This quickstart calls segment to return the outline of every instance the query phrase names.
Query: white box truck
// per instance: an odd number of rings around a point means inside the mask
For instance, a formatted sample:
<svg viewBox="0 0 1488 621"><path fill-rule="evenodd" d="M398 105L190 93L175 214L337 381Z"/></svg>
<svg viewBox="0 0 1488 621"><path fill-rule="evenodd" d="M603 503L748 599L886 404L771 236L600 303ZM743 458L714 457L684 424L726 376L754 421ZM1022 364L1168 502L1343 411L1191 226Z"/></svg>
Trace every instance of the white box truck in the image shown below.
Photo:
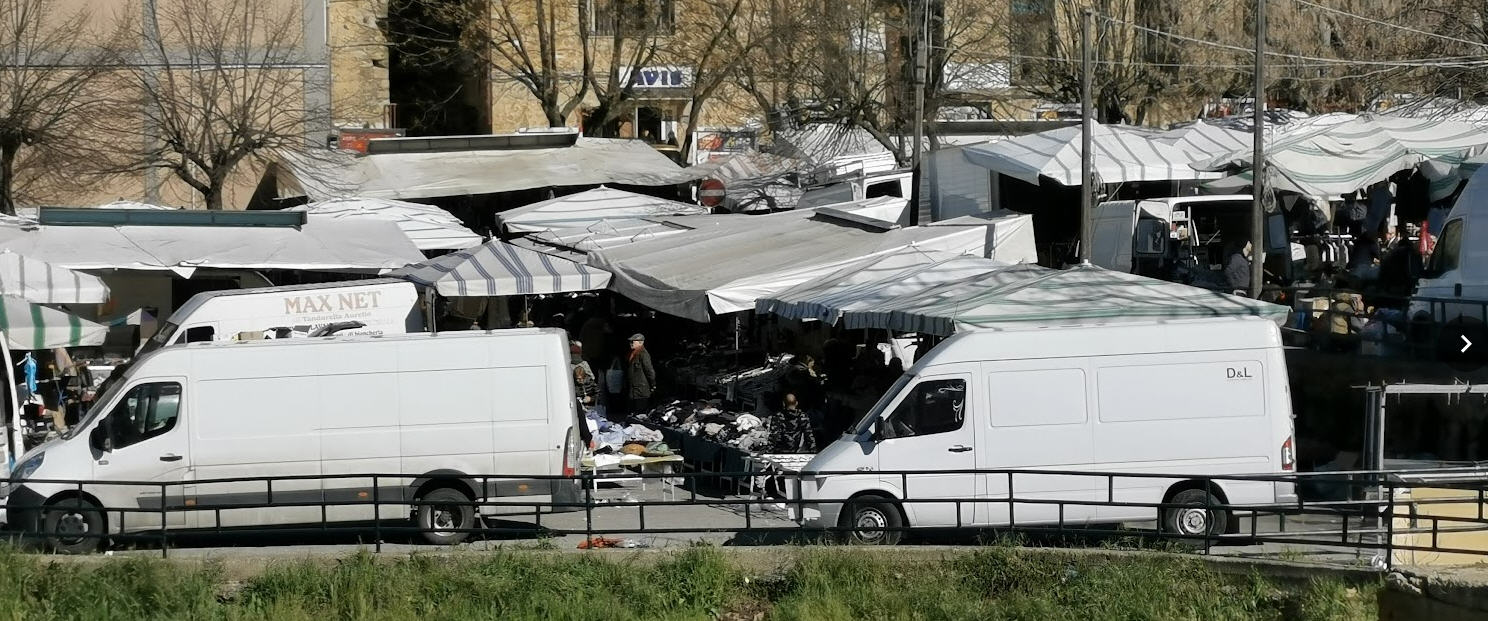
<svg viewBox="0 0 1488 621"><path fill-rule="evenodd" d="M863 543L895 543L905 527L992 526L1115 523L1159 519L1163 530L1192 535L1223 532L1236 522L1224 512L1204 510L1204 505L1272 503L1295 500L1291 482L1215 480L1210 488L1198 476L1252 474L1275 475L1294 471L1293 426L1286 369L1278 326L1264 319L1254 318L962 333L951 337L920 359L856 426L803 467L801 520L848 529L850 539ZM1170 477L1107 479L1103 476L977 472L1006 470L1163 474ZM1114 506L996 502L1010 497L1018 500L1088 502L1146 503L1150 506ZM1159 512L1152 507L1160 502L1191 506Z"/></svg>
<svg viewBox="0 0 1488 621"><path fill-rule="evenodd" d="M192 344L164 348L139 358L124 376L66 436L33 449L21 458L7 487L7 522L22 531L42 533L51 549L78 553L98 548L101 535L166 529L223 528L322 523L322 503L346 503L325 507L324 519L333 522L415 517L426 540L445 545L463 540L476 519L475 507L459 504L491 499L513 502L576 502L582 489L574 480L556 478L576 472L580 448L566 337L560 329L509 330ZM483 507L483 513L530 511L533 507ZM88 481L80 485L38 482L42 479ZM536 478L481 478L494 474ZM265 482L262 477L305 477ZM115 511L123 508L152 510L146 513ZM108 482L144 482L148 485L116 485ZM435 504L412 507L413 500ZM408 475L374 478L370 474Z"/></svg>
<svg viewBox="0 0 1488 621"><path fill-rule="evenodd" d="M397 334L424 331L424 320L419 304L419 295L414 283L395 279L371 279L352 281L203 292L195 295L173 313L159 331L140 346L141 354L172 344L211 341L231 341L244 332L264 332L282 328L302 334L327 325L346 322L359 322L364 326L347 330L342 334Z"/></svg>

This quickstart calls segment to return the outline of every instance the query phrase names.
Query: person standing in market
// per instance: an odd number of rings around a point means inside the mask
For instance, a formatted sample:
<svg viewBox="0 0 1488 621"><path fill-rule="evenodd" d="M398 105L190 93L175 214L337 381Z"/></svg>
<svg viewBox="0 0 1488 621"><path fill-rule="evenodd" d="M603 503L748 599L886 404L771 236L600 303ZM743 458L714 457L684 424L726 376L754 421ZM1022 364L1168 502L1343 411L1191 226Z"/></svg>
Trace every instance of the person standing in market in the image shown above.
<svg viewBox="0 0 1488 621"><path fill-rule="evenodd" d="M630 401L630 410L633 414L648 411L650 407L650 401L656 386L656 377L651 358L644 345L644 335L637 333L629 338L630 349L626 369L626 377L627 395Z"/></svg>

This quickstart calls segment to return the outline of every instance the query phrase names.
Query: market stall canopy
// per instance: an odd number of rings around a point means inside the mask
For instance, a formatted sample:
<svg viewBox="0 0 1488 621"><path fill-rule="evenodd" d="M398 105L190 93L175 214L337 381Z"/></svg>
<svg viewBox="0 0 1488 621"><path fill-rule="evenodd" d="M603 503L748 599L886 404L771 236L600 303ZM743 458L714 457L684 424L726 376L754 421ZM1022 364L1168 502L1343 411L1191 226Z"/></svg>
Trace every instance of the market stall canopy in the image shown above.
<svg viewBox="0 0 1488 621"><path fill-rule="evenodd" d="M948 335L958 330L973 329L1009 330L1069 325L1141 322L1216 317L1260 316L1279 322L1284 321L1289 311L1286 307L1198 288L1090 266L1077 266L1070 269L1043 274L962 296L909 297L883 305L879 310L887 315L885 328L898 331Z"/></svg>
<svg viewBox="0 0 1488 621"><path fill-rule="evenodd" d="M8 250L0 251L0 295L19 297L33 303L51 304L74 303L105 303L109 298L109 289L100 277L53 265L12 252Z"/></svg>
<svg viewBox="0 0 1488 621"><path fill-rule="evenodd" d="M281 157L276 170L280 198L307 196L314 201L346 196L408 200L412 199L485 194L538 188L609 184L648 186L674 185L705 178L718 170L715 163L683 169L643 141L579 137L573 146L544 148L392 153L360 155L342 151L315 157Z"/></svg>
<svg viewBox="0 0 1488 621"><path fill-rule="evenodd" d="M399 278L436 289L439 294L448 297L528 295L597 290L605 288L610 283L610 274L605 271L566 259L520 247L497 240L491 240L479 246L453 253L388 273L390 277Z"/></svg>
<svg viewBox="0 0 1488 621"><path fill-rule="evenodd" d="M968 162L996 172L1037 185L1041 176L1064 185L1079 185L1081 166L1081 127L1075 126L1050 130L991 143L965 147L962 152ZM1092 137L1094 170L1101 183L1219 178L1219 173L1197 170L1190 166L1194 158L1176 147L1152 140L1149 133L1124 127L1095 124Z"/></svg>
<svg viewBox="0 0 1488 621"><path fill-rule="evenodd" d="M532 234L527 237L542 244L583 254L590 252L692 230L687 227L662 220L638 218L606 219L581 227L554 229Z"/></svg>
<svg viewBox="0 0 1488 621"><path fill-rule="evenodd" d="M987 258L1010 264L1019 263L1037 263L1038 259L1033 221L1033 215L1021 214L1005 210L999 210L972 216L963 216L931 223L930 226L955 226L984 225L989 228L989 234Z"/></svg>
<svg viewBox="0 0 1488 621"><path fill-rule="evenodd" d="M753 309L757 299L837 270L870 256L914 246L929 250L985 256L986 226L909 227L885 231L821 216L807 209L761 216L738 216L716 219L710 224L700 220L694 230L590 253L589 263L613 271L612 289L655 310L697 321L708 321L710 314Z"/></svg>
<svg viewBox="0 0 1488 621"><path fill-rule="evenodd" d="M290 210L307 212L312 218L325 218L355 220L379 220L393 222L419 250L456 250L472 247L483 242L484 238L464 226L460 220L448 212L436 206L387 199L369 198L337 198L292 208Z"/></svg>
<svg viewBox="0 0 1488 621"><path fill-rule="evenodd" d="M948 290L950 285L959 285L966 290L991 287L1051 271L1033 264L1013 265L980 257L908 248L863 260L838 271L757 300L756 311L799 320L817 320L836 325L845 315L870 312L893 300L910 297L921 299L935 290Z"/></svg>
<svg viewBox="0 0 1488 621"><path fill-rule="evenodd" d="M540 231L592 226L606 219L629 219L666 216L709 214L709 208L606 187L592 189L504 211L497 216L508 233L531 233Z"/></svg>
<svg viewBox="0 0 1488 621"><path fill-rule="evenodd" d="M1281 132L1269 140L1266 149L1270 184L1275 188L1312 196L1337 196L1354 192L1426 163L1436 164L1422 169L1433 181L1432 198L1448 196L1458 180L1452 171L1465 160L1488 150L1488 132L1470 123L1386 116L1360 116L1335 114L1317 117ZM1240 173L1210 184L1211 189L1224 191L1251 185L1253 152L1246 148L1193 164L1197 168L1213 171L1244 169Z"/></svg>
<svg viewBox="0 0 1488 621"><path fill-rule="evenodd" d="M108 331L107 327L84 319L67 312L29 302L19 297L5 295L0 297L0 331L4 334L9 348L15 350L40 350L62 347L98 346L103 343Z"/></svg>
<svg viewBox="0 0 1488 621"><path fill-rule="evenodd" d="M9 220L0 223L0 249L75 270L123 269L138 270L169 270L189 279L197 268L312 270L376 273L422 261L423 256L393 223L384 221L359 221L311 217L302 227L238 226L69 226L37 224L33 221Z"/></svg>
<svg viewBox="0 0 1488 621"><path fill-rule="evenodd" d="M1222 127L1202 121L1198 121L1181 127L1174 128L1150 137L1153 141L1174 147L1186 153L1194 160L1205 160L1253 147L1253 134Z"/></svg>

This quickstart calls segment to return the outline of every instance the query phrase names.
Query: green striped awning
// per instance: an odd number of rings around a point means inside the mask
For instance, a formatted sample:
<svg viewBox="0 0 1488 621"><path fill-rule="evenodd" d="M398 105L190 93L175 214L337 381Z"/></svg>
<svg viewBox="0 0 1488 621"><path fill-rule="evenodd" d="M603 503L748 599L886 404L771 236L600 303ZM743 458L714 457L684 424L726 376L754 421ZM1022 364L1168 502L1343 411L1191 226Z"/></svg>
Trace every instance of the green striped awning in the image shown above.
<svg viewBox="0 0 1488 621"><path fill-rule="evenodd" d="M96 346L102 344L107 333L107 327L83 319L73 314L10 296L0 296L0 333L4 334L9 348L17 350L39 350L61 347Z"/></svg>

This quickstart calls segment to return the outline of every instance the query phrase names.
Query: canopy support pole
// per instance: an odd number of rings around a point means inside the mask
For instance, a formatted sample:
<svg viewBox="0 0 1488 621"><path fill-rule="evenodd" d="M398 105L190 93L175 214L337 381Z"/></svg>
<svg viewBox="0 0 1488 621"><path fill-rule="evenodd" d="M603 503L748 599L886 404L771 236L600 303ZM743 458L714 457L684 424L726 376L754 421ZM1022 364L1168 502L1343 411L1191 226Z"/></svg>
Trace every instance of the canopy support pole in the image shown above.
<svg viewBox="0 0 1488 621"><path fill-rule="evenodd" d="M436 292L435 287L426 287L425 293L427 314L427 319L430 335L437 335L436 298L435 300Z"/></svg>
<svg viewBox="0 0 1488 621"><path fill-rule="evenodd" d="M1267 27L1265 19L1265 7L1267 0L1255 0L1255 28L1254 115L1253 156L1253 196L1251 232L1252 248L1250 283L1252 297L1259 299L1262 293L1265 256L1265 227L1266 165L1264 154L1265 106L1265 39Z"/></svg>
<svg viewBox="0 0 1488 621"><path fill-rule="evenodd" d="M1092 55L1091 44L1094 14L1092 9L1086 7L1082 14L1081 49L1081 100L1082 110L1081 141L1081 191L1080 236L1078 243L1078 255L1080 264L1088 265L1092 256L1093 240L1093 210L1094 190L1092 145L1093 119L1092 84Z"/></svg>

